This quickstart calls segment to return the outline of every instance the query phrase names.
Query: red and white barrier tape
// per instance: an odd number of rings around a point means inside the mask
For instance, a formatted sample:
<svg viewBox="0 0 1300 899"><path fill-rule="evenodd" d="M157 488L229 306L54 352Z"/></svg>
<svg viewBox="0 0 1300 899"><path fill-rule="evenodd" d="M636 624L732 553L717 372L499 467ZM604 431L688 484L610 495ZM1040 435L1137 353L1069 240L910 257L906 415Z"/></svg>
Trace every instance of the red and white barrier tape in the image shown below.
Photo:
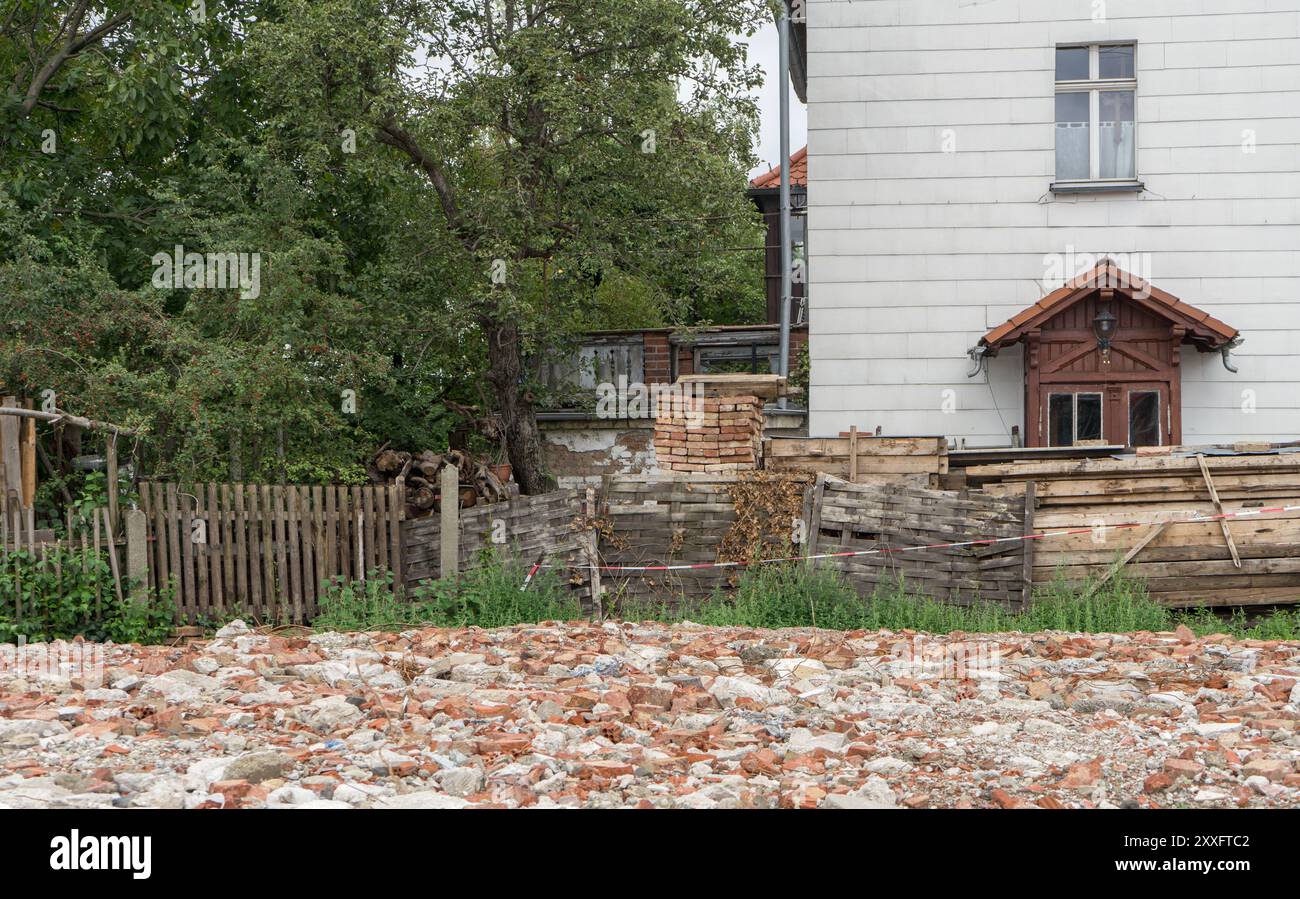
<svg viewBox="0 0 1300 899"><path fill-rule="evenodd" d="M735 561L669 565L600 565L595 567L602 572L656 572L694 570L736 567L747 567L751 565L852 557L882 554L894 554L925 550L969 547L1088 534L1101 530L1113 529L1120 530L1171 524L1199 523L1280 513L1300 511L1300 505L1241 510L1211 515L1196 514L1192 517L1162 521L1094 525L1089 527L996 538L985 538L965 541L900 547L885 547L868 550L850 551L747 561ZM540 568L589 569L589 565L539 563L533 565L521 589L525 589Z"/></svg>

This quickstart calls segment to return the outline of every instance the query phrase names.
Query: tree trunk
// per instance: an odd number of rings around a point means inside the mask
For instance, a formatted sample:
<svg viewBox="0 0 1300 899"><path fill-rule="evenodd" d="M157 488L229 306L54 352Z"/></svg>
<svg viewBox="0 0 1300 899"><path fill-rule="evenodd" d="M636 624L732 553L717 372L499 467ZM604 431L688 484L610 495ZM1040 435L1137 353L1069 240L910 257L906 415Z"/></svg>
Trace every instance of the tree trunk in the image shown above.
<svg viewBox="0 0 1300 899"><path fill-rule="evenodd" d="M503 426L507 450L514 477L524 495L545 493L546 485L540 432L538 428L532 396L526 391L523 382L522 346L517 323L488 320L484 322L487 335L489 364L487 378L494 390Z"/></svg>

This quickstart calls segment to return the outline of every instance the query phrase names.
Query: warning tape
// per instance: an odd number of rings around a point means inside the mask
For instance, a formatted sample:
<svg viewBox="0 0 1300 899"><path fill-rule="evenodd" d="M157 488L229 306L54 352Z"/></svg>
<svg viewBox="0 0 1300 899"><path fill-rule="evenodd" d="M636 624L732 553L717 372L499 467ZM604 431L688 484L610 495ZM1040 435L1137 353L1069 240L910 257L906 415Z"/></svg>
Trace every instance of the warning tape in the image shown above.
<svg viewBox="0 0 1300 899"><path fill-rule="evenodd" d="M1300 505L1241 510L1210 515L1197 513L1188 518L1157 521L1094 525L1087 527L995 538L983 538L964 541L900 547L884 547L868 550L848 551L745 561L734 561L668 565L599 565L594 567L603 572L660 572L742 567L753 565L877 555L886 555L927 550L970 547L1089 534L1106 529L1122 530L1170 524L1202 523L1230 519L1300 511ZM539 562L533 565L526 578L522 590L526 588L540 568L570 569L591 569L590 565L559 564Z"/></svg>

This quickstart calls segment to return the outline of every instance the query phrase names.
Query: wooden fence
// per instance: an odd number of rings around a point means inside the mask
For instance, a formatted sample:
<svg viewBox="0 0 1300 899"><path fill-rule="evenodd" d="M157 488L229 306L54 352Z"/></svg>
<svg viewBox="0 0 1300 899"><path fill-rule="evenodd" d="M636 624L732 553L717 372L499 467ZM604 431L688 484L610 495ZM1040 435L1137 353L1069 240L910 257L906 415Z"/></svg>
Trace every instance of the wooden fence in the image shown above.
<svg viewBox="0 0 1300 899"><path fill-rule="evenodd" d="M406 519L399 485L353 487L140 483L140 510L124 510L120 529L106 508L94 518L104 546L126 549L111 556L124 575L136 575L150 593L171 592L180 622L195 623L241 614L264 622L309 622L317 611L324 583L335 577L362 582L377 570L389 570L399 588L437 578L474 566L484 548L528 566L541 560L559 566L586 611L599 612L606 601L702 599L731 585L741 569L713 567L672 571L600 571L599 565L687 565L716 562L736 519L734 475L607 477L600 492L566 490L412 520ZM779 550L800 555L883 548L897 548L1024 533L1024 499L984 494L851 484L824 474L802 494L807 544ZM993 546L917 550L818 562L838 567L862 594L901 575L913 589L946 601L1019 603L1026 597L1027 544L1012 542ZM23 523L21 540L31 545L30 513L18 514L15 503L5 517ZM764 538L784 539L792 522L780 520Z"/></svg>
<svg viewBox="0 0 1300 899"><path fill-rule="evenodd" d="M232 613L249 615L263 621L306 621L315 613L323 582L335 577L363 580L375 569L403 570L401 528L405 505L398 486L277 486L234 484L182 486L145 481L139 487L148 538L148 587L154 592L172 585L180 619L189 621Z"/></svg>
<svg viewBox="0 0 1300 899"><path fill-rule="evenodd" d="M820 560L816 564L837 566L863 595L903 578L907 589L947 602L964 605L990 601L1018 607L1032 600L1032 541L1012 541L977 546L929 548L932 544L964 542L979 539L1024 536L1032 527L1025 522L1025 497L995 497L975 491L944 491L895 486L879 487L852 484L823 475L812 490L809 554L901 549L905 551Z"/></svg>
<svg viewBox="0 0 1300 899"><path fill-rule="evenodd" d="M910 590L952 603L996 602L1017 607L1031 598L1032 542L1016 541L983 546L924 550L917 547L989 537L1022 536L1026 531L1024 498L993 497L976 491L941 491L914 487L853 484L822 474L804 496L807 543L780 551L800 555L905 548L909 551L820 560L814 564L838 568L862 595L902 578ZM640 566L701 564L717 561L723 541L737 517L731 493L734 475L620 476L607 478L603 487L604 509L612 527L600 535L599 550L602 564ZM604 573L604 583L609 599L675 601L680 598L702 599L732 583L740 569L707 567L689 570ZM772 522L773 533L788 530L788 521Z"/></svg>
<svg viewBox="0 0 1300 899"><path fill-rule="evenodd" d="M590 564L595 555L589 550L589 536L581 521L585 499L575 490L563 490L537 496L516 498L511 501L459 510L454 538L449 540L439 515L405 522L402 535L405 566L403 580L408 587L427 580L444 576L441 558L445 541L455 550L458 571L472 567L485 550L491 550L498 557L529 565L539 561L570 566L568 578L584 609L591 608L591 579Z"/></svg>
<svg viewBox="0 0 1300 899"><path fill-rule="evenodd" d="M603 511L611 526L601 537L598 550L603 564L632 566L697 564L717 561L723 539L737 518L730 488L737 476L693 474L657 476L613 476L606 479L601 490ZM735 568L704 568L693 570L635 572L606 572L603 581L607 594L616 601L673 601L679 597L703 598L727 584L737 573Z"/></svg>

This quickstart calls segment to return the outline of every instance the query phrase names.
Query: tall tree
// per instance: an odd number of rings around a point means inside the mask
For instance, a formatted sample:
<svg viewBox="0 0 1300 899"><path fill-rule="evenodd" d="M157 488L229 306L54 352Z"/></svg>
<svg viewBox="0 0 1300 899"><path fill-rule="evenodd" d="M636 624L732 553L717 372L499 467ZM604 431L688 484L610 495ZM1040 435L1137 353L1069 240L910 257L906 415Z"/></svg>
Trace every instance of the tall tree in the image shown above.
<svg viewBox="0 0 1300 899"><path fill-rule="evenodd" d="M545 490L541 445L526 359L609 272L621 271L663 283L706 248L737 232L728 225L753 219L743 193L756 117L750 92L760 79L734 35L752 31L768 9L763 0L430 0L291 0L282 19L252 32L263 62L257 70L280 86L278 110L268 111L285 130L354 133L396 153L437 201L445 234L471 277L456 304L484 336L489 382L517 479L526 493Z"/></svg>

